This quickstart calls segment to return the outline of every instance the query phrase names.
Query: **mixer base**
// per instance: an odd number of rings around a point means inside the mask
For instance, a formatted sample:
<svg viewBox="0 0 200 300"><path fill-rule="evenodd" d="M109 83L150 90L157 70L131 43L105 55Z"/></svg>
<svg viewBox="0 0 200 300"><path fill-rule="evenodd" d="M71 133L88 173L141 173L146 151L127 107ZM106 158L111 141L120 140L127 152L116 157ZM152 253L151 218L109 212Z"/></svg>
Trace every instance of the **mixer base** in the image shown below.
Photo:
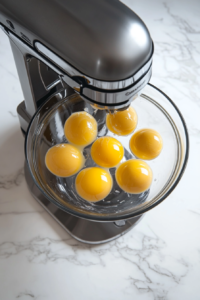
<svg viewBox="0 0 200 300"><path fill-rule="evenodd" d="M79 241L90 244L99 244L108 242L117 238L125 234L137 224L141 219L143 215L135 217L131 219L125 221L109 222L97 222L79 218L68 213L62 210L52 203L43 195L34 182L29 171L26 162L25 164L25 176L28 187L32 195L43 207L71 236Z"/></svg>

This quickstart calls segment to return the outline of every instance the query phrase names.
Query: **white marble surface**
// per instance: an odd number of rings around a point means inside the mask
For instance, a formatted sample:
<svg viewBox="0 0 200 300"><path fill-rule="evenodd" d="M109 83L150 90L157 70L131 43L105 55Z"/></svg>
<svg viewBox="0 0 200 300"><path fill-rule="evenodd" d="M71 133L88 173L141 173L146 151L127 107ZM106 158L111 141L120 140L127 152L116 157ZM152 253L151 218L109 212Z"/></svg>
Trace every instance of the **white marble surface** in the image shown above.
<svg viewBox="0 0 200 300"><path fill-rule="evenodd" d="M189 129L191 146L189 163L186 171L178 187L163 203L146 214L141 223L134 229L124 236L112 242L98 246L91 246L80 243L69 236L36 202L30 195L27 189L23 173L24 153L23 145L24 141L20 131L16 112L16 108L23 98L9 43L6 36L0 31L0 97L1 101L0 118L0 299L5 300L19 299L26 300L32 299L43 300L87 299L126 300L136 299L143 300L157 299L168 300L186 299L195 300L200 299L200 179L199 171L200 165L200 10L200 0L180 1L139 0L141 1L125 0L126 4L133 8L147 24L155 44L155 51L152 82L168 94L176 102L184 116Z"/></svg>

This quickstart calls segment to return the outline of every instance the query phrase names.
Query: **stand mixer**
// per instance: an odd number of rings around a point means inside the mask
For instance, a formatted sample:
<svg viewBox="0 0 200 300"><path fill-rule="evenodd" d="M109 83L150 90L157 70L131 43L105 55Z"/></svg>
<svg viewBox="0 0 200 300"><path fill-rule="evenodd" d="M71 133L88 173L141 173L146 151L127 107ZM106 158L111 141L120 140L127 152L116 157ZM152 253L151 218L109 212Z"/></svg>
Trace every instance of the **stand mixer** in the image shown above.
<svg viewBox="0 0 200 300"><path fill-rule="evenodd" d="M39 2L32 0L28 1L0 0L0 27L9 38L25 100L17 108L21 129L25 137L25 175L28 186L32 195L74 238L87 243L96 244L106 242L118 237L125 233L138 223L144 213L164 200L176 186L182 175L188 159L188 135L184 119L177 108L168 96L158 89L149 84L152 72L153 43L147 28L140 18L126 6L117 0L72 0L43 0ZM51 176L46 169L44 163L44 155L49 148L59 142L65 142L63 130L64 123L71 113L84 110L94 116L98 123L98 136L111 135L105 125L106 113L114 113L119 110L126 110L132 104L143 121L143 125L150 126L153 122L159 125L163 133L166 146L162 159L164 167L160 175L161 160L153 166L155 180L159 180L152 188L138 196L123 193L114 182L112 193L105 199L95 204L89 204L76 196L73 187L73 179L59 179ZM129 139L126 137L121 139L125 152L125 159L132 158L127 146ZM84 155L88 158L86 164L91 164L89 151L86 147Z"/></svg>

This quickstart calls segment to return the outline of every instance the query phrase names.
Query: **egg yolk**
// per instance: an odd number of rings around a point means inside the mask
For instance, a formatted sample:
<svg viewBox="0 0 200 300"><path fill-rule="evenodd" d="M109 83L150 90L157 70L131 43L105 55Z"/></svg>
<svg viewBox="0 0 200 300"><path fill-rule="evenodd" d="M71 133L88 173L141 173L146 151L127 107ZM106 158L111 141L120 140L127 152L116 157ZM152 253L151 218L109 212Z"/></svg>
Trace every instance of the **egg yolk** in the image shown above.
<svg viewBox="0 0 200 300"><path fill-rule="evenodd" d="M91 154L92 158L96 164L102 167L109 168L115 167L121 160L123 158L124 154L124 149L122 145L119 141L114 138L106 136L107 137L102 137L97 139L93 144L91 148Z"/></svg>
<svg viewBox="0 0 200 300"><path fill-rule="evenodd" d="M97 123L95 119L89 114L86 112L76 112L71 115L67 120L64 127L64 132L66 137L68 141L76 145L81 146L86 146L90 144L96 139L97 135Z"/></svg>
<svg viewBox="0 0 200 300"><path fill-rule="evenodd" d="M123 163L117 168L115 176L116 176L116 180L121 189L128 193L134 194L138 194L143 192L147 190L150 186L152 182L152 179L153 175L151 169L146 162L144 162L140 160L134 159L130 159Z"/></svg>
<svg viewBox="0 0 200 300"><path fill-rule="evenodd" d="M57 176L62 177L67 177L71 176L75 174L83 167L84 163L84 158L82 152L74 146L69 144L58 144L49 149L47 153L46 152L45 160L46 166L50 172Z"/></svg>
<svg viewBox="0 0 200 300"><path fill-rule="evenodd" d="M106 118L106 124L108 129L115 134L123 136L132 133L135 129L137 125L137 115L135 110L131 107L130 106L127 110L115 112L114 114L108 114Z"/></svg>
<svg viewBox="0 0 200 300"><path fill-rule="evenodd" d="M130 149L133 154L137 157L146 160L150 160L156 158L160 153L162 149L163 145L162 138L158 132L154 130L150 129L142 129L133 134L133 135L130 140Z"/></svg>
<svg viewBox="0 0 200 300"><path fill-rule="evenodd" d="M88 201L93 202L99 201L105 198L110 192L112 188L112 178L109 172L98 167L90 167L92 168L88 168L84 169L77 175L75 183L76 190L79 195L79 196Z"/></svg>

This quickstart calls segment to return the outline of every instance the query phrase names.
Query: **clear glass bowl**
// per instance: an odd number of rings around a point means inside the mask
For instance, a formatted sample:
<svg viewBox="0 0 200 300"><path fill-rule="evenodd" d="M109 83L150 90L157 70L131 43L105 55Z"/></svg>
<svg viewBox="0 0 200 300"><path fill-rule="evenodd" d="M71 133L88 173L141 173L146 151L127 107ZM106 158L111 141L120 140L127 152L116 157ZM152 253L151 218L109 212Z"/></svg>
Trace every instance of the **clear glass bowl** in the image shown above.
<svg viewBox="0 0 200 300"><path fill-rule="evenodd" d="M36 184L47 199L55 204L63 210L71 214L79 217L96 221L112 221L131 218L144 213L160 203L171 193L178 183L183 173L187 163L189 146L187 129L183 118L178 109L168 96L154 86L148 84L138 98L131 103L138 115L138 124L136 130L143 128L149 128L157 130L161 135L163 139L163 149L160 155L155 159L147 162L153 170L153 182L150 189L141 194L137 195L125 193L117 184L115 178L115 168L109 169L113 179L113 187L111 193L104 199L96 203L92 203L84 200L76 193L75 186L75 179L77 174L68 178L63 178L57 177L49 172L45 165L45 155L49 148L58 143L67 143L64 133L64 125L66 120L73 112L80 111L86 111L92 115L98 123L98 137L107 135L116 137L124 146L124 156L123 161L134 157L131 153L129 147L129 142L131 135L123 137L115 135L107 129L105 124L106 112L102 110L95 110L90 104L83 100L76 93L70 96L66 96L66 91L62 90L53 95L35 114L29 126L26 137L25 146L25 152L26 158L30 172ZM85 148L83 153L86 159L85 167L95 166L90 154L91 145Z"/></svg>

